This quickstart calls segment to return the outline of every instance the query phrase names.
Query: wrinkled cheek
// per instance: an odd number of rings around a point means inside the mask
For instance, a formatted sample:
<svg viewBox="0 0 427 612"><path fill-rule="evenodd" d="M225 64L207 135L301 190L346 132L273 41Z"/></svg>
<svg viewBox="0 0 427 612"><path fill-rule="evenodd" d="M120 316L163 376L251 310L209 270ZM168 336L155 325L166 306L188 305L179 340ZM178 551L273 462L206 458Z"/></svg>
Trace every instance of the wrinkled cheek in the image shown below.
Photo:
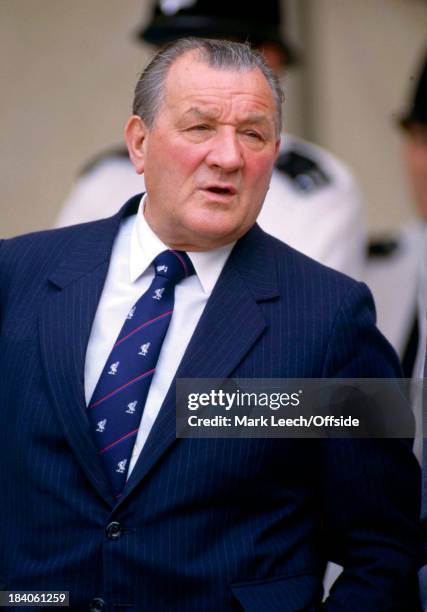
<svg viewBox="0 0 427 612"><path fill-rule="evenodd" d="M191 172L191 170L197 167L203 160L206 155L202 144L177 143L173 143L172 147L166 143L163 148L166 153L167 151L167 160L176 167L181 168L182 171L187 171Z"/></svg>
<svg viewBox="0 0 427 612"><path fill-rule="evenodd" d="M254 173L254 177L253 182L255 187L258 191L267 190L270 182L272 173L273 167L270 163L265 163L261 168L259 167L256 168L256 173Z"/></svg>

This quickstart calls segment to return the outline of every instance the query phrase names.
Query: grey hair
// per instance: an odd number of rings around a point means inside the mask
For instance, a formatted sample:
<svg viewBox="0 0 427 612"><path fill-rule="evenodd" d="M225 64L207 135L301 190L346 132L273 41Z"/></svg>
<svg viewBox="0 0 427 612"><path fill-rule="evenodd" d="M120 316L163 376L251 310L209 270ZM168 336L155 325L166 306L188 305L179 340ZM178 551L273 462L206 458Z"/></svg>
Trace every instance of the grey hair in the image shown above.
<svg viewBox="0 0 427 612"><path fill-rule="evenodd" d="M142 73L136 85L133 106L133 113L141 118L149 129L153 128L158 113L164 98L165 84L169 69L176 59L188 52L196 50L199 52L201 61L214 68L244 72L259 69L265 77L272 91L276 106L275 121L276 134L280 134L282 123L282 103L285 98L278 79L267 64L261 53L251 48L248 43L241 43L223 40L187 37L175 41L158 52Z"/></svg>

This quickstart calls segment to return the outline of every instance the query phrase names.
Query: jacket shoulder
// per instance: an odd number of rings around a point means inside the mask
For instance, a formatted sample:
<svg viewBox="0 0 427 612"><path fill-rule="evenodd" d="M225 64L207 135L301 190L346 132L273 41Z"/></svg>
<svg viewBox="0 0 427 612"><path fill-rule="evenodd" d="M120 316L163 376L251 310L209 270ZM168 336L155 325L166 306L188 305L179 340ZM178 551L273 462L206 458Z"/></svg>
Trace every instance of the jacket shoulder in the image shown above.
<svg viewBox="0 0 427 612"><path fill-rule="evenodd" d="M291 272L295 277L296 282L298 278L302 281L309 276L313 282L316 278L319 282L324 282L336 288L345 292L359 285L363 284L343 273L327 266L285 243L270 235L265 233L266 236L275 252L278 264L279 273L279 277L288 276Z"/></svg>
<svg viewBox="0 0 427 612"><path fill-rule="evenodd" d="M0 287L4 290L12 284L16 285L21 284L33 285L35 279L45 278L66 259L71 260L79 255L80 247L88 241L96 241L98 236L102 234L103 229L107 230L108 222L111 226L111 219L102 220L81 224L64 228L38 231L2 240L0 244Z"/></svg>
<svg viewBox="0 0 427 612"><path fill-rule="evenodd" d="M3 271L12 266L15 270L23 265L27 266L29 264L38 265L45 259L55 259L57 255L66 248L67 244L79 231L79 225L73 228L53 229L33 232L4 239L0 242L0 269Z"/></svg>

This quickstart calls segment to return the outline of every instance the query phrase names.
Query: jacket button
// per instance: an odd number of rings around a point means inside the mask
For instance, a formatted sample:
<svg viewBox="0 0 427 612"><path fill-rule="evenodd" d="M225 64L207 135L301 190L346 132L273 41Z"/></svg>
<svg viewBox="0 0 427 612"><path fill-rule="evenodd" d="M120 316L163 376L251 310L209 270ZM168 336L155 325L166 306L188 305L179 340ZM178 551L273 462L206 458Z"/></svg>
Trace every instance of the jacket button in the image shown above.
<svg viewBox="0 0 427 612"><path fill-rule="evenodd" d="M104 610L105 606L105 601L101 598L96 597L91 600L88 608L89 612L98 612Z"/></svg>
<svg viewBox="0 0 427 612"><path fill-rule="evenodd" d="M121 526L119 522L113 521L106 528L106 534L109 539L114 540L120 538L122 534L122 531Z"/></svg>

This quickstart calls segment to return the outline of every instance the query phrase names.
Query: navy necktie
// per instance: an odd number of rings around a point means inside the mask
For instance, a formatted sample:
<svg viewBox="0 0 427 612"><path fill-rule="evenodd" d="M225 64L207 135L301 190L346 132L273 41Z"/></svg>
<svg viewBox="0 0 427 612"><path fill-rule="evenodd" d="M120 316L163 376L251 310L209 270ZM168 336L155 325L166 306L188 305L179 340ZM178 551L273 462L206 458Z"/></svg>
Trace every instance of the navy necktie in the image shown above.
<svg viewBox="0 0 427 612"><path fill-rule="evenodd" d="M155 276L148 290L142 295L129 312L104 367L88 406L88 415L96 445L112 487L114 497L119 497L125 485L131 454L138 431L143 410L161 349L173 313L175 285L195 271L186 253L178 251L170 250L163 252L154 259Z"/></svg>

